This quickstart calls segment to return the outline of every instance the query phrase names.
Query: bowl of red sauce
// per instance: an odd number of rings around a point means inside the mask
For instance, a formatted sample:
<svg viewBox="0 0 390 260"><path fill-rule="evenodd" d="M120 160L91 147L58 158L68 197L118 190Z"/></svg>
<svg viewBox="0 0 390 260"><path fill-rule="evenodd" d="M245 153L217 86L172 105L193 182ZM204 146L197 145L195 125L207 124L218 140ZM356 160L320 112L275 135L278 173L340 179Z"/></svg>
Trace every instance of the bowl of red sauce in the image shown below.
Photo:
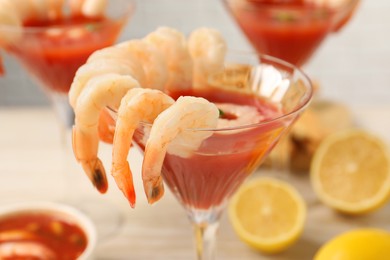
<svg viewBox="0 0 390 260"><path fill-rule="evenodd" d="M76 260L92 259L97 237L95 226L90 219L75 208L63 204L48 202L29 202L16 204L0 206L0 259L35 259Z"/></svg>

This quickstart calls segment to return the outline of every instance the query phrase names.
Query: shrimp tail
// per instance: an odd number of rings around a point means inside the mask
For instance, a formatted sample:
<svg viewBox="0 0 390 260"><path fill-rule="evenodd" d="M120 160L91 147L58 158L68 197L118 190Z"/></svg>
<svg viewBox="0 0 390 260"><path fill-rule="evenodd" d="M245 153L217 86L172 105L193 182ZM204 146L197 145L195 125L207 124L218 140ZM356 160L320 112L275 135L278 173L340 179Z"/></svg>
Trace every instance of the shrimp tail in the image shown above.
<svg viewBox="0 0 390 260"><path fill-rule="evenodd" d="M142 168L142 175L144 190L149 204L152 204L160 199L164 194L163 179L161 175L162 164L165 157L166 152L166 148L158 149L154 149L154 144L148 143L145 149L145 153L144 160Z"/></svg>
<svg viewBox="0 0 390 260"><path fill-rule="evenodd" d="M100 159L96 158L95 160L83 161L81 161L81 164L84 170L94 186L95 186L98 191L103 194L107 191L108 187L108 184L104 167Z"/></svg>
<svg viewBox="0 0 390 260"><path fill-rule="evenodd" d="M123 193L129 202L131 207L133 208L135 207L136 197L133 181L132 174L128 163L126 161L126 163L120 166L116 165L113 164L112 169L112 176L113 176L116 183L119 188Z"/></svg>
<svg viewBox="0 0 390 260"><path fill-rule="evenodd" d="M75 125L72 132L72 144L74 153L77 160L81 164L84 171L92 183L100 193L105 193L108 188L108 184L104 167L100 159L96 157L92 158L87 158L89 159L85 159L78 148L77 150L78 144L84 144L84 147L92 147L92 146L87 138L80 138L83 137Z"/></svg>
<svg viewBox="0 0 390 260"><path fill-rule="evenodd" d="M158 177L148 180L144 184L145 193L149 204L153 204L153 203L158 201L164 194L164 190L163 181L161 176L158 176Z"/></svg>

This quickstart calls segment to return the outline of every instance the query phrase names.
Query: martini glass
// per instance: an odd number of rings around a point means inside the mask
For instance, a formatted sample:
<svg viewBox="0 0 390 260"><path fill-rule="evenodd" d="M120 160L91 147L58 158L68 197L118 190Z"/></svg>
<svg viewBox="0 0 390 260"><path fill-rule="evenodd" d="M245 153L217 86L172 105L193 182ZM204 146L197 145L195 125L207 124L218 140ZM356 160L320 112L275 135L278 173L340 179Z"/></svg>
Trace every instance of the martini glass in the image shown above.
<svg viewBox="0 0 390 260"><path fill-rule="evenodd" d="M71 15L69 10L64 7L62 17L52 20L39 21L32 20L24 21L23 26L0 25L0 35L6 35L11 40L3 47L7 53L18 61L31 77L43 90L49 99L56 113L59 122L62 140L64 156L64 170L66 183L70 184L67 178L74 171L68 167L74 159L70 160L71 150L71 141L70 129L74 122L73 110L68 103L68 92L78 67L85 63L90 54L97 50L114 44L134 11L135 5L135 0L113 0L107 2L104 16L96 18L90 18L79 15ZM99 214L99 219L103 219L102 211L106 210L113 212L112 206L102 205L101 201L91 201L79 200L69 185L65 189L67 198L75 195L74 199L65 200L89 214L93 218ZM120 223L120 218L116 216L117 220L110 223ZM98 225L101 229L105 225Z"/></svg>
<svg viewBox="0 0 390 260"><path fill-rule="evenodd" d="M202 88L168 93L175 99L182 95L200 96L216 103L231 103L241 106L247 105L254 107L264 115L264 120L259 123L219 129L187 129L187 135L201 131L210 133L210 137L203 141L199 148L189 155L181 156L167 153L163 162L162 175L165 183L176 198L184 208L194 229L197 259L214 259L215 243L220 218L229 198L244 181L259 165L276 144L282 135L286 133L308 104L312 96L312 86L310 80L302 71L290 64L275 58L251 53L232 52L228 55L226 65L223 72L208 77L208 84ZM151 124L141 123L134 135L135 143L143 152L150 132ZM184 142L175 146L180 150L188 151ZM225 119L235 121L234 116L224 115Z"/></svg>
<svg viewBox="0 0 390 260"><path fill-rule="evenodd" d="M258 52L280 58L297 66L304 66L308 62L315 52L328 36L341 30L348 22L353 15L361 0L328 1L304 0L222 0L225 6L237 23L252 45ZM277 173L288 173L290 168L290 137L287 135L270 158L271 168Z"/></svg>
<svg viewBox="0 0 390 260"><path fill-rule="evenodd" d="M334 1L296 0L223 0L225 5L254 48L259 52L279 58L298 66L305 65L324 40L332 33L339 32L347 23L353 14L358 5L361 0L346 0L334 5Z"/></svg>
<svg viewBox="0 0 390 260"><path fill-rule="evenodd" d="M115 43L123 28L134 10L134 0L115 0L109 2L104 17L96 18L90 18L79 16L66 15L66 10L63 18L56 19L52 21L26 21L23 27L15 26L0 25L0 35L9 35L6 37L16 39L4 47L6 52L18 60L28 73L44 91L50 99L63 127L70 128L73 124L74 117L73 112L68 103L68 92L76 71L81 65L85 63L89 55L96 50L109 46Z"/></svg>

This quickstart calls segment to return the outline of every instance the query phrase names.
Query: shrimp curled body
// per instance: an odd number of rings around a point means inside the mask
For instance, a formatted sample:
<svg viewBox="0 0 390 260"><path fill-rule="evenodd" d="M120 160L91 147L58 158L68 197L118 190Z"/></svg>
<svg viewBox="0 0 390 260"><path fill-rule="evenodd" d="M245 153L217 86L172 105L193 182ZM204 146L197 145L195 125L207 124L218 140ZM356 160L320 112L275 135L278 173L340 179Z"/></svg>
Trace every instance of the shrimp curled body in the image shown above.
<svg viewBox="0 0 390 260"><path fill-rule="evenodd" d="M158 29L152 32L146 36L143 40L151 44L156 47L165 59L168 70L168 77L164 90L181 89L185 89L191 87L192 75L192 61L188 51L187 45L187 41L184 35L180 32L174 29L167 27L159 27Z"/></svg>
<svg viewBox="0 0 390 260"><path fill-rule="evenodd" d="M139 88L131 89L122 100L118 112L118 116L116 124L113 147L112 174L118 186L122 191L130 203L131 207L134 207L135 203L135 195L132 178L132 174L127 159L133 135L140 122L152 123L159 114L173 104L174 100L169 96L158 90Z"/></svg>
<svg viewBox="0 0 390 260"><path fill-rule="evenodd" d="M225 40L224 39L219 31L209 28L199 28L191 33L188 42L188 46L190 54L194 64L193 81L193 88L203 88L207 86L209 76L219 72L223 69L224 65L224 61L227 49Z"/></svg>
<svg viewBox="0 0 390 260"><path fill-rule="evenodd" d="M210 131L198 129L202 128L207 129L216 128L219 115L219 109L212 103L202 98L187 96L182 96L175 103L160 114L153 123L145 148L144 160L142 168L142 176L145 192L149 203L153 203L161 198L164 192L161 174L162 165L167 152L182 157L189 157L192 153L198 149L202 142L213 133Z"/></svg>
<svg viewBox="0 0 390 260"><path fill-rule="evenodd" d="M98 134L98 125L100 112L107 106L117 108L123 96L131 89L139 86L138 82L128 75L106 74L95 77L89 81L79 96L75 109L75 124L73 128L73 146L75 157L81 164L85 172L95 187L102 193L106 192L108 186L105 171L102 163L97 156L99 139Z"/></svg>

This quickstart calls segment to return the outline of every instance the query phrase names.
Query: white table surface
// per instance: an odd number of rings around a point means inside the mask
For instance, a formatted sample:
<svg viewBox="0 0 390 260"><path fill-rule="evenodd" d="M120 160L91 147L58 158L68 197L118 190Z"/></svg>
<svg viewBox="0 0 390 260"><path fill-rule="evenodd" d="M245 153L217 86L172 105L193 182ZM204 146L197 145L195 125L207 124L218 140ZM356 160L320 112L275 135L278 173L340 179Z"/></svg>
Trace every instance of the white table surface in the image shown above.
<svg viewBox="0 0 390 260"><path fill-rule="evenodd" d="M116 210L120 211L123 224L110 235L100 239L96 252L96 259L195 259L191 228L183 210L168 191L161 201L151 207L147 204L141 187L139 174L141 157L137 151L132 151L129 158L133 168L138 197L136 209L130 208L110 176L110 187L107 195L100 195L94 190L73 158L69 146L64 152L56 119L53 112L48 108L9 108L0 110L0 201L2 205L19 201L41 200L73 202L82 209L84 204L93 205L100 210L94 213L94 218L100 225L99 231L105 234L116 227L112 223ZM290 175L289 180L297 186L307 201L309 209L307 223L303 234L297 243L284 253L273 256L266 256L254 251L241 242L233 231L226 214L223 216L218 236L217 259L294 259L300 260L311 259L321 244L340 232L357 227L373 226L390 229L390 204L371 215L354 218L350 218L339 215L321 204L315 197L308 183L307 175ZM383 107L358 107L352 111L360 126L382 137L386 142L390 144L390 106ZM101 145L100 156L107 168L110 166L110 145ZM259 170L255 175L262 175Z"/></svg>

